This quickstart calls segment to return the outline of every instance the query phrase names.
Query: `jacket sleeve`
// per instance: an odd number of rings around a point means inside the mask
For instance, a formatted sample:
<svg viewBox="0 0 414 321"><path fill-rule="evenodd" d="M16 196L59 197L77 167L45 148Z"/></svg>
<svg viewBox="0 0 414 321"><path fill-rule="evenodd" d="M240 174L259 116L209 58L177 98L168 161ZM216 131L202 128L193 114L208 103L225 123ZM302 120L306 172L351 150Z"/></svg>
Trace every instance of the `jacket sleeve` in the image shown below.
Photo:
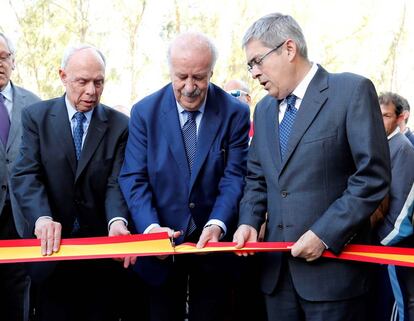
<svg viewBox="0 0 414 321"><path fill-rule="evenodd" d="M347 138L343 143L349 146L355 166L347 182L347 186L341 196L333 202L316 222L309 228L335 253L339 253L357 234L362 225L366 222L388 192L390 180L390 161L389 150L375 88L367 78L358 80L348 104L345 122Z"/></svg>
<svg viewBox="0 0 414 321"><path fill-rule="evenodd" d="M21 212L28 222L29 226L29 231L33 231L36 220L42 216L54 217L49 205L46 188L43 183L45 179L41 162L39 132L39 125L33 118L29 109L25 108L22 112L22 125L23 129L20 153L16 160L11 179L11 189L14 197L19 205Z"/></svg>
<svg viewBox="0 0 414 321"><path fill-rule="evenodd" d="M149 183L147 157L147 127L136 105L132 110L129 128L129 136L125 151L125 158L119 178L119 183L138 233L143 233L147 227L153 224L160 224L156 210L153 204L153 196L151 187Z"/></svg>

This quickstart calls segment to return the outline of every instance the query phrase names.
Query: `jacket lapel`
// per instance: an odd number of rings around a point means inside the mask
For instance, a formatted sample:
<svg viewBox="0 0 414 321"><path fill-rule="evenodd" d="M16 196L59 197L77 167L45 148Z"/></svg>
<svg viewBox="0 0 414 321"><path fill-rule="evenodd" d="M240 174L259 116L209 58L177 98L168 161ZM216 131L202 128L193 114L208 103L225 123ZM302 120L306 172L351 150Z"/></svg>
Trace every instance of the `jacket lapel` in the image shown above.
<svg viewBox="0 0 414 321"><path fill-rule="evenodd" d="M66 156L69 163L74 173L76 172L76 160L74 143L67 111L64 96L56 102L49 115L55 137L61 141L61 146L63 151Z"/></svg>
<svg viewBox="0 0 414 321"><path fill-rule="evenodd" d="M220 107L217 102L215 95L214 89L210 85L208 92L205 109L204 112L198 133L197 145L197 149L192 171L190 183L190 191L203 164L211 148L211 146L217 134L218 130L221 125L222 120L219 116Z"/></svg>
<svg viewBox="0 0 414 321"><path fill-rule="evenodd" d="M184 145L176 103L175 97L173 93L172 86L170 84L166 91L166 92L161 101L160 123L163 129L163 132L168 143L168 146L180 170L180 172L184 174L187 181L189 180L189 168L188 163L186 157L186 153Z"/></svg>
<svg viewBox="0 0 414 321"><path fill-rule="evenodd" d="M318 70L308 87L299 109L294 123L292 128L287 147L286 156L281 165L280 174L288 162L298 144L318 113L321 108L328 98L326 90L328 87L328 74L320 65Z"/></svg>
<svg viewBox="0 0 414 321"><path fill-rule="evenodd" d="M278 120L279 102L275 99L269 96L269 100L265 109L266 121L267 145L276 169L275 173L279 171L281 164L281 160L279 144L279 124Z"/></svg>
<svg viewBox="0 0 414 321"><path fill-rule="evenodd" d="M97 105L94 109L88 129L87 133L82 150L76 171L75 183L86 166L89 162L108 128L107 117L104 109L101 105Z"/></svg>

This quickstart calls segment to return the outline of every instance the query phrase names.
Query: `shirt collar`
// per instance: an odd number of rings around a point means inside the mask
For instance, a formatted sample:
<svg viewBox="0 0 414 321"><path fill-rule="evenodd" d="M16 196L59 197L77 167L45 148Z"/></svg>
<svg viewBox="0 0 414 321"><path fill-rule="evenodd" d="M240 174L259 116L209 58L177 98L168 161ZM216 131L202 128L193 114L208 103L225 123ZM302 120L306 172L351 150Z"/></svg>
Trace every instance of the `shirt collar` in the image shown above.
<svg viewBox="0 0 414 321"><path fill-rule="evenodd" d="M389 140L400 132L398 125L397 127L391 134L387 136L388 141Z"/></svg>
<svg viewBox="0 0 414 321"><path fill-rule="evenodd" d="M10 80L8 83L1 93L8 101L13 102L13 95L12 88Z"/></svg>
<svg viewBox="0 0 414 321"><path fill-rule="evenodd" d="M318 68L317 64L313 63L311 68L303 79L294 90L292 93L293 94L298 98L302 100L310 83L314 77L318 69Z"/></svg>
<svg viewBox="0 0 414 321"><path fill-rule="evenodd" d="M65 95L65 102L69 118L70 122L77 111L73 105L71 103L67 97L67 95ZM87 119L88 124L89 123L91 119L94 108L91 110L83 113Z"/></svg>

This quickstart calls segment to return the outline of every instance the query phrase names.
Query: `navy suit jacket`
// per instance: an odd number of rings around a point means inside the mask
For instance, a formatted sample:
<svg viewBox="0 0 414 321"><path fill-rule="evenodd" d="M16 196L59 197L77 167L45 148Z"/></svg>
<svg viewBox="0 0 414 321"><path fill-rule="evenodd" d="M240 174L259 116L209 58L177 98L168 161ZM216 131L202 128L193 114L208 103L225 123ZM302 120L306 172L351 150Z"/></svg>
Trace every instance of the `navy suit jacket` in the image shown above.
<svg viewBox="0 0 414 321"><path fill-rule="evenodd" d="M254 122L255 132L249 152L245 193L240 205L240 224L249 224L258 230L268 211L268 221L265 241L296 241L308 230L312 230L335 253L340 253L344 246L352 240L356 243L369 242L370 232L369 217L387 193L390 179L390 163L388 146L375 88L369 80L349 73L331 74L319 67L306 92L297 114L291 133L285 158L282 163L279 148L278 101L267 95L256 107ZM289 257L288 263L294 285L301 298L320 301L345 299L364 293L369 285L366 266L361 264L322 259L309 263L302 259ZM272 293L278 280L283 257L278 253L264 254L264 263L262 277L262 290L267 293Z"/></svg>
<svg viewBox="0 0 414 321"><path fill-rule="evenodd" d="M138 233L143 233L146 228L154 223L179 231L186 231L192 215L198 228L202 228L211 219L221 220L228 229L227 233L230 237L237 223L238 208L244 184L248 143L249 119L249 111L247 105L241 103L213 84L209 85L205 109L198 133L197 150L191 177L189 170L175 98L171 83L160 90L138 102L133 108L130 123L130 134L126 148L125 159L119 180L121 188L127 202L133 221ZM139 259L137 265L143 264L150 259ZM153 259L153 265L160 265L159 260ZM183 242L184 237L180 236L176 243ZM152 266L148 274L156 274Z"/></svg>

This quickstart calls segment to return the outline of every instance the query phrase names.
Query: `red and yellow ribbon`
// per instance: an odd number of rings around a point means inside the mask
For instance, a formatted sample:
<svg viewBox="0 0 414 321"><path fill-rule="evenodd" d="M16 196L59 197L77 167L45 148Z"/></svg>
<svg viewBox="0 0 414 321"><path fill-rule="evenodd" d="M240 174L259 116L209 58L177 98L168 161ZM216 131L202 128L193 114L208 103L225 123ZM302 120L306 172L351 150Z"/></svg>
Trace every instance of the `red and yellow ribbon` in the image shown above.
<svg viewBox="0 0 414 321"><path fill-rule="evenodd" d="M199 249L192 243L186 243L173 247L166 233L133 235L110 237L101 237L70 239L63 239L59 251L50 256L42 256L40 252L40 240L33 239L15 240L0 240L0 263L33 262L84 259L109 258L116 258L128 256L145 256L189 254L215 252L275 252L290 251L291 242L258 242L246 243L242 249L235 249L235 243L229 242L208 243L206 247ZM387 264L414 267L414 249L393 247L361 245L348 245L338 257L328 250L324 252L323 257L364 262Z"/></svg>

